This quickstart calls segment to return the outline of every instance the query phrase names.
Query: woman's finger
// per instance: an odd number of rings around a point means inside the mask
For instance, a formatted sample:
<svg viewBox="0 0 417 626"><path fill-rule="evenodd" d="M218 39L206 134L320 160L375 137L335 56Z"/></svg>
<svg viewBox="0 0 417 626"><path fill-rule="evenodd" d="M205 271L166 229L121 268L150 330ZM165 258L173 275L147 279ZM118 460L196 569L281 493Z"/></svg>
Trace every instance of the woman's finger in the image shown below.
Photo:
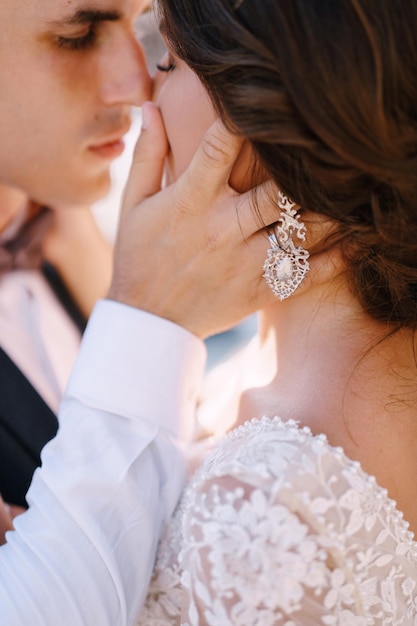
<svg viewBox="0 0 417 626"><path fill-rule="evenodd" d="M236 206L236 210L242 235L245 240L249 238L256 233L264 231L267 239L266 228L276 222L280 215L280 211L277 205L277 188L270 180L262 183L245 193L239 196Z"/></svg>
<svg viewBox="0 0 417 626"><path fill-rule="evenodd" d="M145 198L156 193L160 190L165 158L168 152L168 143L162 119L159 110L153 102L145 102L142 107L142 129L133 154L132 163L129 176L124 195L122 213L137 205Z"/></svg>
<svg viewBox="0 0 417 626"><path fill-rule="evenodd" d="M217 198L220 190L227 187L232 169L241 150L243 143L243 139L227 130L221 120L217 119L207 131L187 169L178 181L178 185L181 195L185 199L189 198L190 212L199 213L202 208L210 209L212 200Z"/></svg>

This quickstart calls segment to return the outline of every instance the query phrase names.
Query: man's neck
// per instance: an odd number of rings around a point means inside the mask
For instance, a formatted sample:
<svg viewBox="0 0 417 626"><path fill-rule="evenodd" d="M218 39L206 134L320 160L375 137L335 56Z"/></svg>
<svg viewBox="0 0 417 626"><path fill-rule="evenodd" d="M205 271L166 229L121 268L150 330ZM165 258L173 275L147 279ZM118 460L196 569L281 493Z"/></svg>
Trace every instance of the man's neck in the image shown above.
<svg viewBox="0 0 417 626"><path fill-rule="evenodd" d="M4 232L25 207L27 199L25 194L19 190L9 187L0 185L0 233Z"/></svg>

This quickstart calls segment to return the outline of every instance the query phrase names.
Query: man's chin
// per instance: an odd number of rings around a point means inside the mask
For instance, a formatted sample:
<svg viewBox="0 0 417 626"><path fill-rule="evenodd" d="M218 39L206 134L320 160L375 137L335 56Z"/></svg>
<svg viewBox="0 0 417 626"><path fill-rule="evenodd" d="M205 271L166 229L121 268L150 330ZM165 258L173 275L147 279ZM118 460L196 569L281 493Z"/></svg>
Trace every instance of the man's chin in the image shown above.
<svg viewBox="0 0 417 626"><path fill-rule="evenodd" d="M111 179L110 172L108 171L87 181L75 180L65 186L65 181L61 188L56 190L54 202L44 203L53 208L69 208L73 206L90 206L106 197L110 190L111 186Z"/></svg>
<svg viewBox="0 0 417 626"><path fill-rule="evenodd" d="M106 182L99 185L90 186L87 188L80 185L75 185L69 186L65 189L57 189L48 194L43 193L34 201L43 206L47 206L53 209L64 209L74 207L90 206L106 197L110 190L110 178Z"/></svg>
<svg viewBox="0 0 417 626"><path fill-rule="evenodd" d="M86 203L91 204L95 203L101 200L106 197L109 193L111 188L112 181L109 169L104 175L97 180L95 185L88 191L86 191ZM88 200L87 195L89 198Z"/></svg>

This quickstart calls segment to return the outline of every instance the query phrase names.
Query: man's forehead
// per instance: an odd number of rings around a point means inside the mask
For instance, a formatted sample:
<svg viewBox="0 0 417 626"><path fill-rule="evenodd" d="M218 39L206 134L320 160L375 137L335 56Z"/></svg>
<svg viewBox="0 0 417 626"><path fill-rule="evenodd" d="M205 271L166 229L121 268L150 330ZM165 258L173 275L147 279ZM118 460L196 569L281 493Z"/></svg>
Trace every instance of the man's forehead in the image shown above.
<svg viewBox="0 0 417 626"><path fill-rule="evenodd" d="M53 23L85 21L88 16L105 19L119 19L125 17L131 17L146 10L149 5L149 0L1 0L0 4L5 3L4 7L8 6L8 12L12 11L15 15L30 16L37 22L44 21Z"/></svg>

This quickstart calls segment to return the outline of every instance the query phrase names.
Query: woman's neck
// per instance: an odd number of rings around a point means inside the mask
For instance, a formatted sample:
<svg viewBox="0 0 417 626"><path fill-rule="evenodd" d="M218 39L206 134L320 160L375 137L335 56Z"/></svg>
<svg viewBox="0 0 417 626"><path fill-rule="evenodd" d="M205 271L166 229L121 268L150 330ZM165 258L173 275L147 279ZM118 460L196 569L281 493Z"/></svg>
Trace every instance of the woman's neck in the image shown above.
<svg viewBox="0 0 417 626"><path fill-rule="evenodd" d="M239 422L257 415L278 415L285 420L292 418L311 428L314 433L325 433L331 445L342 446L348 456L360 461L366 472L376 475L378 480L402 506L405 514L409 495L417 502L417 481L409 479L417 474L417 375L412 332L400 331L387 339L389 327L371 320L363 312L347 287L342 284L336 289L312 289L265 309L260 316L260 360L263 364L262 382L258 380L241 395ZM417 528L417 511L414 524Z"/></svg>

